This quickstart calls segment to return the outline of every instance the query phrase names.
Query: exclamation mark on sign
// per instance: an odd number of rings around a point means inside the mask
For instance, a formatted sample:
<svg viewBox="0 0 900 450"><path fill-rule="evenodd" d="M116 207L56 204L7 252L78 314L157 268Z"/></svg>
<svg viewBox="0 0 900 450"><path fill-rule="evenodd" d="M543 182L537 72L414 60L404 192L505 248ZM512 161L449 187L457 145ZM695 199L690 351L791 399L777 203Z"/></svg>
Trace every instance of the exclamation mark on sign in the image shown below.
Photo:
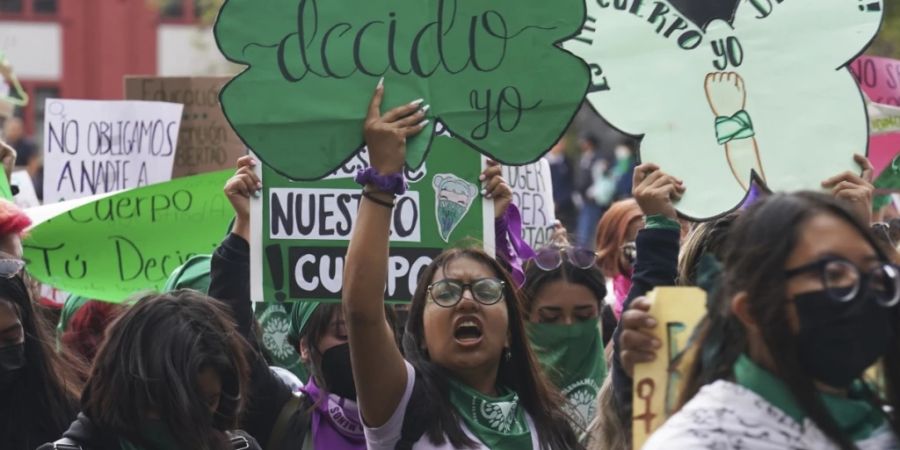
<svg viewBox="0 0 900 450"><path fill-rule="evenodd" d="M858 6L860 11L876 12L881 11L881 7L880 3L876 2L873 2L866 5L861 4ZM861 2L865 0L860 0Z"/></svg>
<svg viewBox="0 0 900 450"><path fill-rule="evenodd" d="M284 267L282 254L280 245L271 245L266 248L266 255L271 274L274 289L276 290L275 299L279 302L284 302L286 295L282 292L284 287Z"/></svg>

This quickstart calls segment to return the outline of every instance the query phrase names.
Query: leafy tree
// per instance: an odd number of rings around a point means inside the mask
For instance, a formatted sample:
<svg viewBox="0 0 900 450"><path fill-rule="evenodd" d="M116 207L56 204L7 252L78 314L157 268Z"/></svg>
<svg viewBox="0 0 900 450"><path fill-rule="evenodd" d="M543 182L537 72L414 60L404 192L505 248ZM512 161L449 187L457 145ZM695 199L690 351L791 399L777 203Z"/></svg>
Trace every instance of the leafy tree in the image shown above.
<svg viewBox="0 0 900 450"><path fill-rule="evenodd" d="M893 0L884 0L885 11L884 22L880 31L876 39L870 47L867 53L871 55L890 57L900 59L900 2Z"/></svg>

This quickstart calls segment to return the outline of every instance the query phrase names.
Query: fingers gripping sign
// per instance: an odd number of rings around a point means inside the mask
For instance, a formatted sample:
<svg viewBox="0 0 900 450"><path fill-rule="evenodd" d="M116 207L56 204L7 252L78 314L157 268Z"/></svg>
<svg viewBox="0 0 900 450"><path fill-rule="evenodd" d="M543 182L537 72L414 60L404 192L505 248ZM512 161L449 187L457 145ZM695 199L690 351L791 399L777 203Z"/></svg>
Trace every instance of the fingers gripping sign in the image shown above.
<svg viewBox="0 0 900 450"><path fill-rule="evenodd" d="M418 99L404 105L394 108L382 115L381 111L385 88L383 78L377 85L369 106L364 128L365 139L368 144L371 165L382 175L401 173L405 164L407 138L421 132L430 121L424 117L430 105L423 105L425 99Z"/></svg>

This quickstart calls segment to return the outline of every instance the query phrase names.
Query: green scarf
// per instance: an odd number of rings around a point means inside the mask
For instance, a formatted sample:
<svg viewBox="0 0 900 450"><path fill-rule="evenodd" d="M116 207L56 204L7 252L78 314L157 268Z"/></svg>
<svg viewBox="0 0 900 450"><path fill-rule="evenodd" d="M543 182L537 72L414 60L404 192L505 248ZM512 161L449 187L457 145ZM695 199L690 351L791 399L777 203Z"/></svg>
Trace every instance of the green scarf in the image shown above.
<svg viewBox="0 0 900 450"><path fill-rule="evenodd" d="M288 337L291 332L291 318L289 311L290 306L278 303L257 303L255 313L262 332L262 344L271 358L274 365L288 370L299 377L302 382L307 383L309 374L302 363L298 351L290 344Z"/></svg>
<svg viewBox="0 0 900 450"><path fill-rule="evenodd" d="M504 388L499 389L501 396L494 398L486 396L464 384L450 378L450 398L451 402L467 427L479 440L489 448L501 450L510 449L525 449L532 448L531 433L517 394Z"/></svg>
<svg viewBox="0 0 900 450"><path fill-rule="evenodd" d="M578 429L585 430L596 415L597 397L607 370L602 341L599 318L568 325L526 323L529 340L546 374L554 384L567 398L567 412Z"/></svg>
<svg viewBox="0 0 900 450"><path fill-rule="evenodd" d="M141 433L142 437L146 440L150 447L142 447L123 439L120 440L121 450L178 450L178 447L164 423L159 420L148 420L142 428Z"/></svg>
<svg viewBox="0 0 900 450"><path fill-rule="evenodd" d="M863 382L858 380L851 386L847 398L825 393L819 393L825 406L844 434L857 442L870 438L877 431L885 425L884 415L877 407L865 399ZM806 414L797 404L786 384L768 371L758 365L745 355L741 355L733 367L735 379L737 383L754 392L798 422L802 424L806 418Z"/></svg>

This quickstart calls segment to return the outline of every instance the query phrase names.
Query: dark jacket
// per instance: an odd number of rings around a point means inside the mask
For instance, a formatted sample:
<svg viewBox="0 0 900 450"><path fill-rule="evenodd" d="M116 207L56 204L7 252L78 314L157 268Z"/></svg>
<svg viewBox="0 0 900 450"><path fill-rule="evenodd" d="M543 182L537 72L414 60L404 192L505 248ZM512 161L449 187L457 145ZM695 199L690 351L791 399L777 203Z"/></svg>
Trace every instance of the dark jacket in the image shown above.
<svg viewBox="0 0 900 450"><path fill-rule="evenodd" d="M43 409L47 407L25 394L29 391L27 384L34 380L18 380L23 383L14 385L0 396L0 449L9 450L32 450L39 445L59 438L69 424L77 415L79 408L77 400L73 398L60 412L58 420L51 420Z"/></svg>
<svg viewBox="0 0 900 450"><path fill-rule="evenodd" d="M81 413L64 434L61 440L40 446L37 450L122 450L121 437L114 434L107 433L95 426L87 416ZM257 442L247 434L241 431L235 431L226 433L231 440L235 450L261 450Z"/></svg>
<svg viewBox="0 0 900 450"><path fill-rule="evenodd" d="M211 263L211 277L208 295L230 306L239 331L250 344L252 352L246 356L251 367L249 402L242 417L241 428L255 438L263 449L270 450L297 450L301 448L304 439L309 430L308 407L301 408L293 414L288 422L281 445L276 448L269 448L269 438L282 410L292 397L291 388L272 373L263 355L259 341L253 331L254 317L250 295L249 243L236 234L229 234L215 251Z"/></svg>
<svg viewBox="0 0 900 450"><path fill-rule="evenodd" d="M676 230L660 229L644 229L639 232L636 240L637 254L631 288L624 304L623 311L627 311L633 300L644 295L658 286L672 286L676 284L680 236L680 232ZM617 327L614 336L614 355L612 359L612 380L616 410L627 431L627 436L631 437L632 411L632 390L633 380L625 371L620 361L620 339L622 331L621 327Z"/></svg>

